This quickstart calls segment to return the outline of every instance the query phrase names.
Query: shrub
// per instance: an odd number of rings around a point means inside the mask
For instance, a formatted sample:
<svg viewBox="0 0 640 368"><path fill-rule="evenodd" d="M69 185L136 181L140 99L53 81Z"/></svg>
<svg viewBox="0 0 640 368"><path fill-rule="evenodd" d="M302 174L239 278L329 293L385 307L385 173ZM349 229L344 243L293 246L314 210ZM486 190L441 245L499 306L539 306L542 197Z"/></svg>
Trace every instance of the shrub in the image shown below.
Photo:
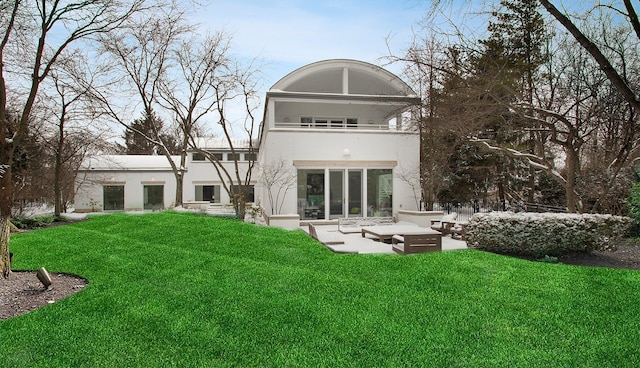
<svg viewBox="0 0 640 368"><path fill-rule="evenodd" d="M57 218L53 215L43 215L31 217L20 215L11 217L11 222L19 229L37 229L44 228L52 224Z"/></svg>
<svg viewBox="0 0 640 368"><path fill-rule="evenodd" d="M476 214L471 218L466 229L467 244L471 248L479 249L497 253L540 258L546 256L556 256L576 252L587 252L598 249L607 249L612 246L614 241L628 234L632 223L632 219L620 216L592 214L514 213L496 212L498 213Z"/></svg>

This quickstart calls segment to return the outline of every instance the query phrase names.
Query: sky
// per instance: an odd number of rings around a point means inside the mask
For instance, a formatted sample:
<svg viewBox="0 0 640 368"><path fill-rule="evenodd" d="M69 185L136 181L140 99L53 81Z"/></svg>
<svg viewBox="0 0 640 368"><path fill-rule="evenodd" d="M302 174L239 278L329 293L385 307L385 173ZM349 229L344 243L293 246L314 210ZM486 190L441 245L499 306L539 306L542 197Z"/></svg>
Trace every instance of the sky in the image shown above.
<svg viewBox="0 0 640 368"><path fill-rule="evenodd" d="M388 54L386 39L390 38L395 52L407 47L412 37L412 31L424 16L426 4L418 0L282 0L269 1L251 0L213 0L197 21L213 31L224 30L232 35L232 52L245 59L258 58L264 65L264 92L289 72L315 61L337 58L349 58L379 64L383 62L380 58ZM399 67L390 66L390 72L400 72Z"/></svg>
<svg viewBox="0 0 640 368"><path fill-rule="evenodd" d="M390 64L384 58L391 53L400 57L410 45L415 35L424 36L420 23L424 19L431 3L429 0L215 0L210 2L193 21L212 32L224 31L232 35L231 52L242 60L258 59L263 76L258 93L261 103L256 115L261 119L266 91L287 74L307 64L322 60L339 58L359 60L382 66L401 77L402 64ZM443 28L452 20L458 24L469 24L474 22L471 8L493 0L442 0L450 4L441 15ZM231 108L233 120L240 121L245 115L243 107Z"/></svg>

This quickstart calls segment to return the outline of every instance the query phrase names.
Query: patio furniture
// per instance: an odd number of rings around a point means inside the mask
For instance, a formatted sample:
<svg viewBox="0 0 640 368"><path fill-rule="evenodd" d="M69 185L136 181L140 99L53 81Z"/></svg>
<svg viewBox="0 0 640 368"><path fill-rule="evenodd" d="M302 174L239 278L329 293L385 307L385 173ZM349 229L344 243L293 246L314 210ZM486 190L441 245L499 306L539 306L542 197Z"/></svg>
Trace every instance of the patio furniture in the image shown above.
<svg viewBox="0 0 640 368"><path fill-rule="evenodd" d="M411 222L423 227L431 227L431 220L440 220L444 215L444 211L423 211L401 210L397 210L397 222Z"/></svg>
<svg viewBox="0 0 640 368"><path fill-rule="evenodd" d="M392 248L394 252L404 254L409 254L425 252L438 251L442 250L442 234L407 234L403 236L399 235L394 235L392 238Z"/></svg>
<svg viewBox="0 0 640 368"><path fill-rule="evenodd" d="M390 225L369 226L363 227L361 231L362 237L366 237L366 234L370 234L378 238L379 242L390 242L394 235L413 235L428 234L442 236L440 232L430 229L421 227L414 224L396 224Z"/></svg>
<svg viewBox="0 0 640 368"><path fill-rule="evenodd" d="M312 223L309 223L309 235L316 240L325 245L329 245L344 244L344 240L335 232L319 231L317 229Z"/></svg>
<svg viewBox="0 0 640 368"><path fill-rule="evenodd" d="M431 229L438 231L444 236L450 234L451 228L454 224L458 213L454 212L447 215L445 215L439 220L431 220Z"/></svg>
<svg viewBox="0 0 640 368"><path fill-rule="evenodd" d="M454 224L450 227L449 231L451 235L452 238L456 239L465 240L466 233L465 229L468 223L467 221L457 221L452 223Z"/></svg>

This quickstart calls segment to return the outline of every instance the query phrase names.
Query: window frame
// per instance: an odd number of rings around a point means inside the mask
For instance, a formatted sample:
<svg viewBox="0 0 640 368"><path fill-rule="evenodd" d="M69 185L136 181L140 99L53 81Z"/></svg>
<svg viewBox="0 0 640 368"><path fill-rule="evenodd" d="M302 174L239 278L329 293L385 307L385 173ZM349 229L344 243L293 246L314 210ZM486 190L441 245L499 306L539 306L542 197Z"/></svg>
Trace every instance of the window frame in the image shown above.
<svg viewBox="0 0 640 368"><path fill-rule="evenodd" d="M320 116L316 117L306 115L308 116L300 116L300 126L304 128L340 129L349 128L358 128L358 117L324 117Z"/></svg>

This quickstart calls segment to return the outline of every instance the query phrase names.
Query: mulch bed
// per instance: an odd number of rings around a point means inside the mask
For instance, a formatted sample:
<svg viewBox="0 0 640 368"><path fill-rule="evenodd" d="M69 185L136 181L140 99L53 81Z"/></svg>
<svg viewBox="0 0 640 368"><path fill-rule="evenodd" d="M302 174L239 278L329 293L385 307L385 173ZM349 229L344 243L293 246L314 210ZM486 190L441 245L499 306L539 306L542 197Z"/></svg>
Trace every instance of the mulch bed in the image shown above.
<svg viewBox="0 0 640 368"><path fill-rule="evenodd" d="M8 279L0 279L0 320L11 318L54 303L80 291L88 284L87 280L75 275L59 273L49 273L51 278L52 284L46 289L36 276L36 271L14 271Z"/></svg>
<svg viewBox="0 0 640 368"><path fill-rule="evenodd" d="M617 244L615 251L596 251L589 253L581 253L566 255L557 258L560 263L585 266L598 267L603 267L629 269L640 270L640 245L632 242Z"/></svg>

